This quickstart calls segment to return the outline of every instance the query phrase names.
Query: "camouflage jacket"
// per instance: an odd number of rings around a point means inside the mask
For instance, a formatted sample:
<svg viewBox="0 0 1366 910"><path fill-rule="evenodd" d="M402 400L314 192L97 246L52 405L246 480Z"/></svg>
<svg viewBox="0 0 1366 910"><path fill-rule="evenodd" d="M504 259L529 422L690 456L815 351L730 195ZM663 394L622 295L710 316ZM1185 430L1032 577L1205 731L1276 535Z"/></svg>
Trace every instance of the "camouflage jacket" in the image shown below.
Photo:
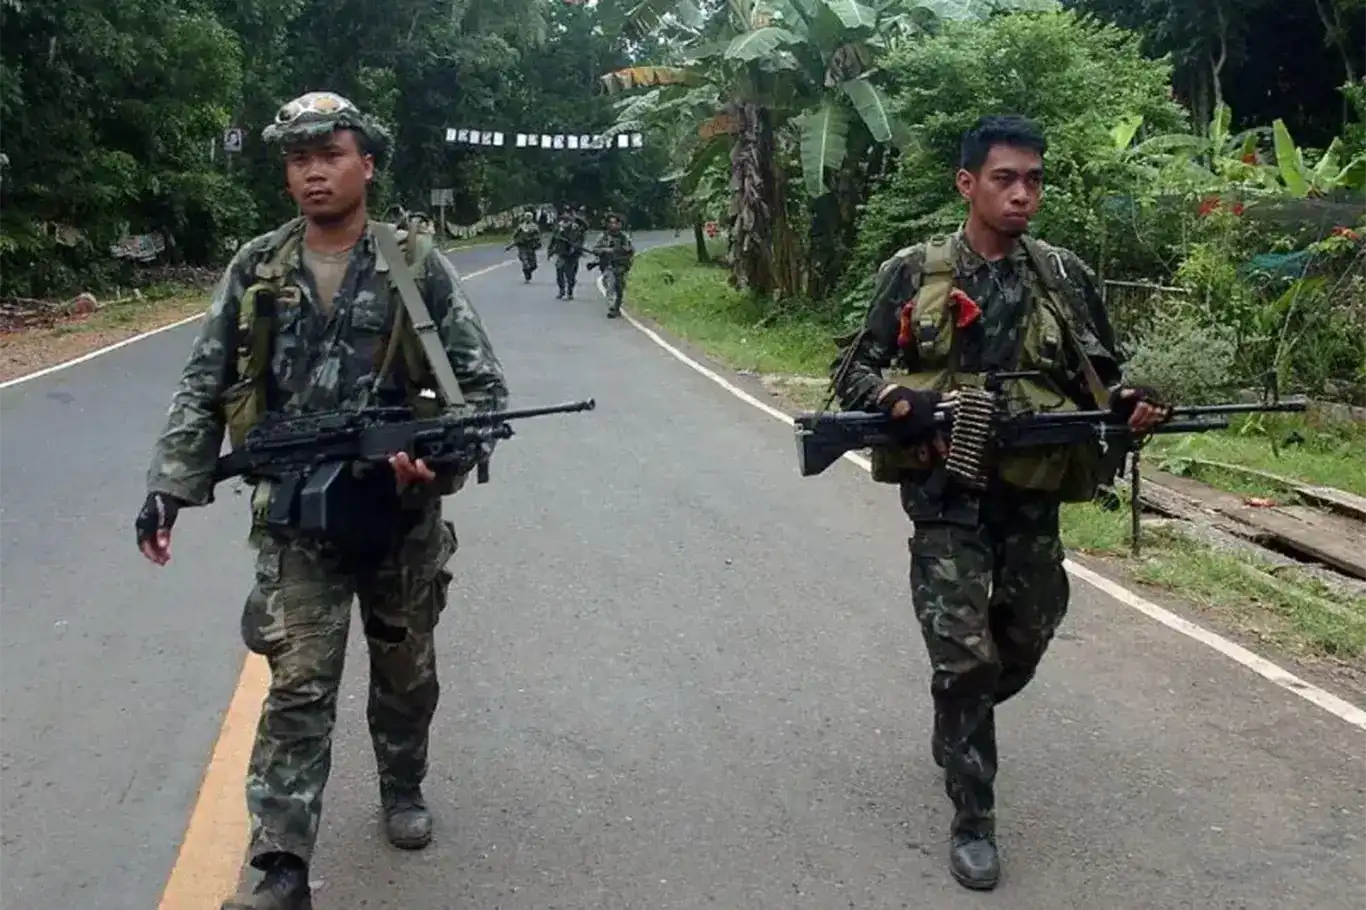
<svg viewBox="0 0 1366 910"><path fill-rule="evenodd" d="M328 313L319 307L313 277L302 261L302 243L284 262L283 286L299 288L298 301L279 300L270 376L282 410L293 413L354 406L377 374L399 302L387 275L389 267L368 229L353 249L345 276ZM148 492L163 492L195 506L213 502L212 472L226 432L221 395L235 380L239 310L243 293L256 279L255 268L269 257L275 231L255 238L241 247L219 281L171 401L164 429L156 443L147 477ZM463 394L475 410L505 408L508 391L502 367L452 264L435 248L412 272L438 330ZM405 404L404 366L401 358L396 358L373 404Z"/></svg>
<svg viewBox="0 0 1366 910"><path fill-rule="evenodd" d="M531 247L539 250L541 243L541 236L540 231L534 223L524 223L518 225L511 238L513 245L520 247Z"/></svg>
<svg viewBox="0 0 1366 910"><path fill-rule="evenodd" d="M835 394L846 409L861 410L871 407L887 383L881 373L895 362L908 372L915 372L914 347L902 350L898 345L900 309L919 292L925 259L924 243L905 248L881 264L862 332L843 341L843 350L831 366ZM960 344L961 369L970 372L1014 368L1028 303L1030 262L1022 245L1002 261L988 262L972 249L960 229L956 236L957 256L954 285L979 304L983 317L963 332ZM1040 242L1072 318L1072 326L1104 384L1112 387L1120 381L1122 361L1091 269L1073 252ZM1056 377L1064 389L1084 402L1089 398L1077 363L1069 363L1068 375Z"/></svg>
<svg viewBox="0 0 1366 910"><path fill-rule="evenodd" d="M581 255L581 249L587 232L579 219L559 220L553 230L547 249L549 254L554 255L574 256Z"/></svg>
<svg viewBox="0 0 1366 910"><path fill-rule="evenodd" d="M618 271L626 271L630 268L634 254L634 250L630 234L623 230L615 233L604 231L594 245L593 252L602 260L606 259L606 266Z"/></svg>

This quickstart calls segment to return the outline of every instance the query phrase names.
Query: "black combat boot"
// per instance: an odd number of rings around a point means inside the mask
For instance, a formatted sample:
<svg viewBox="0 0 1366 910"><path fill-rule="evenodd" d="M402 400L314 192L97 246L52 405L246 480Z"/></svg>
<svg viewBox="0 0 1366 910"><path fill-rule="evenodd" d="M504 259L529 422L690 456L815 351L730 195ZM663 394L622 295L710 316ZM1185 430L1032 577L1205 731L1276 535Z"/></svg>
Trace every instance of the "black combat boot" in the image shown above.
<svg viewBox="0 0 1366 910"><path fill-rule="evenodd" d="M994 833L994 825L992 820L955 818L950 837L949 861L951 874L960 885L973 890L991 890L998 884L1000 876L1000 863Z"/></svg>
<svg viewBox="0 0 1366 910"><path fill-rule="evenodd" d="M982 712L979 706L965 705L960 713L959 706L946 706L944 711L937 711L932 750L936 763L944 767L946 792L956 810L950 833L949 863L951 874L964 887L976 890L992 890L1000 879L1000 865L995 838L994 811L995 804L994 785L998 760L993 709L989 706ZM974 719L977 724L959 746L954 742L959 732Z"/></svg>
<svg viewBox="0 0 1366 910"><path fill-rule="evenodd" d="M432 819L419 786L406 787L382 787L382 804L386 836L391 844L401 849L416 850L426 847L432 839Z"/></svg>
<svg viewBox="0 0 1366 910"><path fill-rule="evenodd" d="M221 904L221 910L312 910L311 891L308 880L308 869L303 860L291 854L275 854L261 864L265 874L246 900L230 899Z"/></svg>

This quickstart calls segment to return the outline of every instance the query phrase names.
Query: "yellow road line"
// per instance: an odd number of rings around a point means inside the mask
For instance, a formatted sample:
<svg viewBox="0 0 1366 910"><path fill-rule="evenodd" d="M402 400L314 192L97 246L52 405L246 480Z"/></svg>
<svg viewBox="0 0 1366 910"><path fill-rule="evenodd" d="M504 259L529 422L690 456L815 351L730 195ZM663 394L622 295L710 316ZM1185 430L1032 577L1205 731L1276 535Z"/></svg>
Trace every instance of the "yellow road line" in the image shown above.
<svg viewBox="0 0 1366 910"><path fill-rule="evenodd" d="M207 769L202 780L190 821L157 910L219 910L220 904L234 893L240 876L249 834L244 792L245 776L262 704L269 687L270 673L265 659L250 653L245 661Z"/></svg>

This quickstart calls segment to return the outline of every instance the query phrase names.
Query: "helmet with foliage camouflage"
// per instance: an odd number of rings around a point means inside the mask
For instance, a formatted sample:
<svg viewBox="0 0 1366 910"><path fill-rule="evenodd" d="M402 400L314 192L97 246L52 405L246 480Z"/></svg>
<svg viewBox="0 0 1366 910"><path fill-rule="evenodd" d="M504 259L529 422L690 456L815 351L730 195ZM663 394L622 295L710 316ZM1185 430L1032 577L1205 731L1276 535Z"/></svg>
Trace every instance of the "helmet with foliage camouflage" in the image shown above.
<svg viewBox="0 0 1366 910"><path fill-rule="evenodd" d="M362 150L374 156L378 165L382 162L388 150L390 137L386 129L375 120L364 115L351 101L333 91L308 92L282 105L276 113L274 121L263 129L262 138L265 142L287 146L319 137L339 129L351 129L360 136Z"/></svg>

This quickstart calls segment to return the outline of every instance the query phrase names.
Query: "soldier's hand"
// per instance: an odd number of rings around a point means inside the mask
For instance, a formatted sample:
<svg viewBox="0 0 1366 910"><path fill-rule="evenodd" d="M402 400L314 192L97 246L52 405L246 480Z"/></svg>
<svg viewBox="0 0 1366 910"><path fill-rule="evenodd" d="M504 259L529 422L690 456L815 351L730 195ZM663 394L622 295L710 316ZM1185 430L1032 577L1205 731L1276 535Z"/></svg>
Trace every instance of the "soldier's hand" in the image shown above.
<svg viewBox="0 0 1366 910"><path fill-rule="evenodd" d="M1111 398L1111 411L1126 419L1129 430L1142 435L1171 418L1171 406L1164 402L1158 392L1151 388L1142 386L1122 387Z"/></svg>
<svg viewBox="0 0 1366 910"><path fill-rule="evenodd" d="M183 502L165 493L149 493L135 520L135 530L139 549L148 560L158 565L165 565L170 559L171 530Z"/></svg>
<svg viewBox="0 0 1366 910"><path fill-rule="evenodd" d="M933 390L914 390L899 386L891 386L878 400L878 407L892 418L892 431L899 440L906 443L929 442L937 436L938 431L935 419L935 411L942 398L941 393Z"/></svg>
<svg viewBox="0 0 1366 910"><path fill-rule="evenodd" d="M436 474L426 463L423 459L414 460L404 451L390 457L389 462L394 471L397 482L399 493L412 483L423 483L430 482L436 479Z"/></svg>

